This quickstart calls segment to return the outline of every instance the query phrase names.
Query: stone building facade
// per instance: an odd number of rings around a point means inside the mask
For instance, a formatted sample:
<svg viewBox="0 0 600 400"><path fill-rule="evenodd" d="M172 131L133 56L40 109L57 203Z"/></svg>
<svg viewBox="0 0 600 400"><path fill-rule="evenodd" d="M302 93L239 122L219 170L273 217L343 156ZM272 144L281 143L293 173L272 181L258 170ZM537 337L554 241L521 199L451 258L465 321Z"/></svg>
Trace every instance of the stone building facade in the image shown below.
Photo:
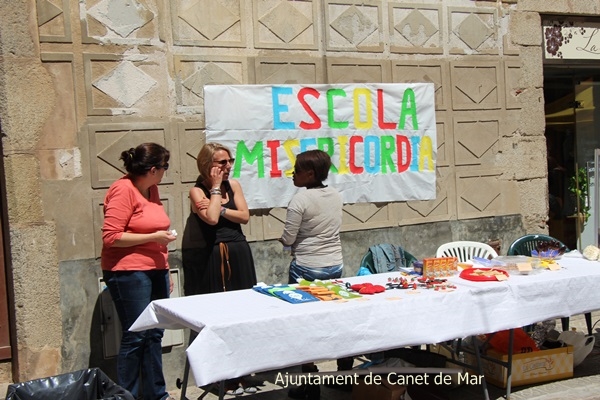
<svg viewBox="0 0 600 400"><path fill-rule="evenodd" d="M344 207L343 245L347 276L354 274L368 245L384 242L401 244L417 257L433 256L438 245L451 240L500 240L504 247L523 233L545 232L548 209L543 82L542 14L592 16L600 14L600 0L512 0L482 1L460 0L296 0L0 0L0 120L2 133L6 299L9 325L0 325L9 338L11 353L0 365L0 381L21 381L92 366L114 372L114 358L103 358L99 292L102 200L108 186L123 173L119 152L146 141L159 142L171 150L171 166L159 189L174 227L181 232L188 212L187 192L196 178L195 157L204 142L203 85L211 84L434 82L438 133L436 200L377 204L349 204ZM253 250L260 282L284 281L289 261L276 239L282 231L285 209L255 209L245 231ZM183 371L183 344L164 349L168 383L171 387ZM172 268L180 267L180 240L169 249Z"/></svg>

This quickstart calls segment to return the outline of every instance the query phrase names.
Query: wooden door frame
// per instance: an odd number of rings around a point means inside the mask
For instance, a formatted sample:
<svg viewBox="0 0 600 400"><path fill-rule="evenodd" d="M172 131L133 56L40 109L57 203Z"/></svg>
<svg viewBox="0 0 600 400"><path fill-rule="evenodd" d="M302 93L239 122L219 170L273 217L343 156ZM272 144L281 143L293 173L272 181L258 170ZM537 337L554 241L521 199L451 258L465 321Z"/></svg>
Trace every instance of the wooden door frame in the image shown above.
<svg viewBox="0 0 600 400"><path fill-rule="evenodd" d="M16 333L13 279L10 246L10 234L8 221L7 200L5 177L3 145L1 139L0 142L0 172L0 361L10 360L12 363L12 369L13 379L18 377L18 362L16 347Z"/></svg>

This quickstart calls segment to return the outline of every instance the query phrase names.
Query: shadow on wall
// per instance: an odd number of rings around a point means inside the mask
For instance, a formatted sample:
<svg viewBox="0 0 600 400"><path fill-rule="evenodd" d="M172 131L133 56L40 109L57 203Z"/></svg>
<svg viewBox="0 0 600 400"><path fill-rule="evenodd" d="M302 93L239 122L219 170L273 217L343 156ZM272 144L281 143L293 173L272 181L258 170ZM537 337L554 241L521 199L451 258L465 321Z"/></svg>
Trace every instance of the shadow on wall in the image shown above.
<svg viewBox="0 0 600 400"><path fill-rule="evenodd" d="M89 367L98 367L115 382L117 381L117 357L104 358L104 339L103 330L107 328L108 322L104 320L106 316L102 314L102 296L111 296L106 290L97 296L91 322L89 342L90 346Z"/></svg>
<svg viewBox="0 0 600 400"><path fill-rule="evenodd" d="M119 349L121 334L121 327L116 310L108 289L103 289L96 297L89 332L89 357L88 364L90 368L100 368L109 378L118 384L117 373L117 356ZM168 330L163 338L163 369L168 390L173 390L176 386L177 381L181 379L184 369L186 357L185 353L189 331L185 330ZM168 260L174 271L181 271L180 255L176 253ZM181 286L177 283L174 292L174 296L179 296ZM99 281L100 288L105 287L102 281Z"/></svg>

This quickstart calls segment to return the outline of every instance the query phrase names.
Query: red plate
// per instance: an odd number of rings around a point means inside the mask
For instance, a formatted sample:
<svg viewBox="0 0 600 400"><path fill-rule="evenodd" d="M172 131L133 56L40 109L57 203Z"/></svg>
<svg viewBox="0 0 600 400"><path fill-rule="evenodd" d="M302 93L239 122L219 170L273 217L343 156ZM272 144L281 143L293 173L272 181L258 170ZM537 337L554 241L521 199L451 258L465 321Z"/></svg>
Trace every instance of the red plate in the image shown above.
<svg viewBox="0 0 600 400"><path fill-rule="evenodd" d="M480 268L471 268L465 269L461 272L459 276L464 279L474 281L498 281L495 275L485 275L482 273L477 273L477 271L487 272L488 271L494 271L503 274L508 278L509 276L508 272L502 269L490 268L478 267Z"/></svg>

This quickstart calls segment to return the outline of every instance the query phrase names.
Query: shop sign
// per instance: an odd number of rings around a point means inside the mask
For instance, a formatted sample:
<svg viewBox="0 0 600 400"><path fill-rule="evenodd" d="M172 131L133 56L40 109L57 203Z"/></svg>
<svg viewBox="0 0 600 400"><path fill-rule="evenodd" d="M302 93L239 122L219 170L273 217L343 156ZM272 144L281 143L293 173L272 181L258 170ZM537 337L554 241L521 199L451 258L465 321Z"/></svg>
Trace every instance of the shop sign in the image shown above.
<svg viewBox="0 0 600 400"><path fill-rule="evenodd" d="M568 21L546 20L543 24L543 31L545 59L549 60L552 59L557 60L561 59L570 60L583 59L596 60L600 60L600 23Z"/></svg>

